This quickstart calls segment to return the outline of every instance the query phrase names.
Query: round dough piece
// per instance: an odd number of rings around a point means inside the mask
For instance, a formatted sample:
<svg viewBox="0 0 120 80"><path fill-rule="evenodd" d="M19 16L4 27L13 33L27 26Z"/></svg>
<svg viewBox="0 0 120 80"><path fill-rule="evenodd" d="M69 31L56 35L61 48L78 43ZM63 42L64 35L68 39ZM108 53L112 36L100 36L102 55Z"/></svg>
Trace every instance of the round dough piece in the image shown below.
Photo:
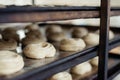
<svg viewBox="0 0 120 80"><path fill-rule="evenodd" d="M109 30L109 38L110 40L114 38L115 34L114 35L113 31ZM98 30L95 32L98 34L101 32Z"/></svg>
<svg viewBox="0 0 120 80"><path fill-rule="evenodd" d="M85 75L86 73L91 71L92 69L92 67L90 63L89 62L85 62L83 63L82 63L72 68L71 67L71 72L78 75Z"/></svg>
<svg viewBox="0 0 120 80"><path fill-rule="evenodd" d="M30 31L26 33L25 32L26 36L38 36L38 37L42 35L40 31L38 30L33 30L31 31Z"/></svg>
<svg viewBox="0 0 120 80"><path fill-rule="evenodd" d="M77 28L73 28L72 35L73 38L81 38L87 35L88 34L88 30L86 28L82 27L75 27Z"/></svg>
<svg viewBox="0 0 120 80"><path fill-rule="evenodd" d="M7 33L12 34L16 34L17 31L16 28L10 27L6 28L2 31L2 34L9 34Z"/></svg>
<svg viewBox="0 0 120 80"><path fill-rule="evenodd" d="M48 42L49 41L58 42L64 39L65 39L65 34L61 32L57 33L51 33L47 35Z"/></svg>
<svg viewBox="0 0 120 80"><path fill-rule="evenodd" d="M8 33L10 34L6 33L8 34L2 34L2 38L5 40L8 40L13 39L18 42L20 41L19 35L17 34L12 34Z"/></svg>
<svg viewBox="0 0 120 80"><path fill-rule="evenodd" d="M17 46L17 42L14 40L12 39L7 41L1 40L0 41L0 50L16 50Z"/></svg>
<svg viewBox="0 0 120 80"><path fill-rule="evenodd" d="M91 58L90 62L92 65L97 66L98 66L98 63L99 59L100 58L96 57L92 59Z"/></svg>
<svg viewBox="0 0 120 80"><path fill-rule="evenodd" d="M0 75L8 75L16 72L20 70L24 67L24 62L22 56L21 56L16 53L9 51L0 51Z"/></svg>
<svg viewBox="0 0 120 80"><path fill-rule="evenodd" d="M94 33L88 33L88 35L84 37L84 40L88 46L94 46L99 44L99 35Z"/></svg>
<svg viewBox="0 0 120 80"><path fill-rule="evenodd" d="M39 28L39 26L37 25L27 25L25 28L25 30L29 31L38 30Z"/></svg>
<svg viewBox="0 0 120 80"><path fill-rule="evenodd" d="M46 34L53 33L59 33L63 31L61 27L62 26L56 25L49 25L46 29Z"/></svg>
<svg viewBox="0 0 120 80"><path fill-rule="evenodd" d="M38 36L40 37L34 36L28 36L22 39L22 44L24 47L30 44L35 44L40 43L46 41L46 39L42 37Z"/></svg>
<svg viewBox="0 0 120 80"><path fill-rule="evenodd" d="M25 55L26 56L30 58L39 59L47 57L54 57L56 52L56 50L52 44L45 42L40 42L42 43L34 44L30 44L26 46L23 50L23 52Z"/></svg>
<svg viewBox="0 0 120 80"><path fill-rule="evenodd" d="M67 51L79 51L83 50L86 46L85 42L81 39L70 38L68 39L63 39L60 43L60 50Z"/></svg>
<svg viewBox="0 0 120 80"><path fill-rule="evenodd" d="M54 75L49 79L51 80L72 80L72 77L70 73L66 72L61 72L59 73L58 73Z"/></svg>

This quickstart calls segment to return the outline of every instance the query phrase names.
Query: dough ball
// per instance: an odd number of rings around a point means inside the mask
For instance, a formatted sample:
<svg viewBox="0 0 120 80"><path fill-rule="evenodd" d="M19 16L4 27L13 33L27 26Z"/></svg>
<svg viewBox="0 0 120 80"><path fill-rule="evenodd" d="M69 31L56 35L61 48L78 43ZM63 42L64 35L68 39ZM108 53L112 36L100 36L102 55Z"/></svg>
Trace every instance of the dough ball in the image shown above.
<svg viewBox="0 0 120 80"><path fill-rule="evenodd" d="M120 55L120 46L116 47L111 50L110 51L111 54L116 54Z"/></svg>
<svg viewBox="0 0 120 80"><path fill-rule="evenodd" d="M98 66L98 63L99 59L100 58L96 57L92 59L91 58L90 62L92 65L97 66Z"/></svg>
<svg viewBox="0 0 120 80"><path fill-rule="evenodd" d="M45 41L45 38L37 38L33 36L34 37L27 37L22 39L22 46L24 47L30 44L35 44L40 43Z"/></svg>
<svg viewBox="0 0 120 80"><path fill-rule="evenodd" d="M45 38L41 36L42 37L38 36L40 37L34 36L28 36L22 39L22 44L24 47L30 44L35 44L40 43L46 41L46 39Z"/></svg>
<svg viewBox="0 0 120 80"><path fill-rule="evenodd" d="M72 77L70 73L66 72L61 72L59 73L58 73L54 75L49 79L51 80L72 80Z"/></svg>
<svg viewBox="0 0 120 80"><path fill-rule="evenodd" d="M2 31L2 34L9 34L7 33L12 34L16 34L17 31L16 28L10 27L6 28Z"/></svg>
<svg viewBox="0 0 120 80"><path fill-rule="evenodd" d="M114 38L115 34L114 35L113 31L109 30L109 38L110 40ZM98 30L95 32L98 34L101 32Z"/></svg>
<svg viewBox="0 0 120 80"><path fill-rule="evenodd" d="M23 50L23 52L25 55L26 56L30 58L39 59L47 57L54 57L56 52L56 50L52 44L45 42L40 42L42 43L34 44L30 44L26 46Z"/></svg>
<svg viewBox="0 0 120 80"><path fill-rule="evenodd" d="M4 29L2 32L2 37L4 40L8 40L13 39L17 41L18 43L20 41L19 36L17 33L17 32L16 28L12 28L11 27Z"/></svg>
<svg viewBox="0 0 120 80"><path fill-rule="evenodd" d="M64 39L65 39L65 34L61 32L57 33L51 33L47 35L48 42L49 41L58 42Z"/></svg>
<svg viewBox="0 0 120 80"><path fill-rule="evenodd" d="M26 36L38 36L38 37L42 35L40 31L38 30L33 30L31 31L30 31L26 33L25 32Z"/></svg>
<svg viewBox="0 0 120 80"><path fill-rule="evenodd" d="M9 51L0 51L0 75L8 75L16 72L20 70L24 67L24 62L22 57L16 53Z"/></svg>
<svg viewBox="0 0 120 80"><path fill-rule="evenodd" d="M60 42L60 50L67 51L79 51L83 50L86 46L85 42L81 39L69 38L70 39L65 39Z"/></svg>
<svg viewBox="0 0 120 80"><path fill-rule="evenodd" d="M14 40L12 39L7 41L3 40L0 40L0 50L16 50L17 46L17 42Z"/></svg>
<svg viewBox="0 0 120 80"><path fill-rule="evenodd" d="M25 30L29 31L38 30L39 28L39 26L37 25L27 25L25 28Z"/></svg>
<svg viewBox="0 0 120 80"><path fill-rule="evenodd" d="M92 69L92 67L90 63L89 62L85 62L83 63L82 63L72 68L71 67L71 72L78 75L85 75L86 73L91 71Z"/></svg>
<svg viewBox="0 0 120 80"><path fill-rule="evenodd" d="M99 35L94 33L87 33L89 34L85 36L84 39L84 40L88 46L94 46L99 44Z"/></svg>
<svg viewBox="0 0 120 80"><path fill-rule="evenodd" d="M13 39L18 42L20 41L19 35L17 34L12 34L8 33L10 34L6 33L8 34L2 34L2 38L5 40L8 40Z"/></svg>
<svg viewBox="0 0 120 80"><path fill-rule="evenodd" d="M62 26L56 25L49 25L46 29L46 35L50 33L59 33L63 31L61 27Z"/></svg>
<svg viewBox="0 0 120 80"><path fill-rule="evenodd" d="M88 34L88 30L86 28L82 27L75 27L77 28L73 28L72 35L73 38L81 38L87 35Z"/></svg>

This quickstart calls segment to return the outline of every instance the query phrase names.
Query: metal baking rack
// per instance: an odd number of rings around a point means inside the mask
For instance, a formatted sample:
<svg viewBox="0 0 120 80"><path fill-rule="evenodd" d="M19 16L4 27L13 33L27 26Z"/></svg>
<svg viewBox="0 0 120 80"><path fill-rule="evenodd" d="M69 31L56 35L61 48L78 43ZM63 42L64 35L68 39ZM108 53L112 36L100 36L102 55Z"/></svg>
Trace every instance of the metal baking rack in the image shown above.
<svg viewBox="0 0 120 80"><path fill-rule="evenodd" d="M101 0L101 7L40 7L22 6L24 7L11 6L4 8L0 8L0 23L8 23L27 22L35 22L46 21L65 20L71 19L90 18L99 18L101 19L100 32L100 45L99 47L97 46L89 48L83 51L66 57L58 60L42 67L38 68L35 69L18 76L11 79L12 80L44 80L54 74L58 72L63 71L78 64L88 60L96 56L97 56L97 51L100 59L100 60L98 72L98 78L97 76L93 79L102 80L110 80L114 77L119 73L120 73L120 64L118 64L114 67L108 70L107 66L108 60L108 50L109 50L119 45L120 45L120 39L119 37L115 39L109 43L108 40L109 21L110 16L116 16L120 15L120 8L118 7L114 8L110 8L110 1L108 0Z"/></svg>

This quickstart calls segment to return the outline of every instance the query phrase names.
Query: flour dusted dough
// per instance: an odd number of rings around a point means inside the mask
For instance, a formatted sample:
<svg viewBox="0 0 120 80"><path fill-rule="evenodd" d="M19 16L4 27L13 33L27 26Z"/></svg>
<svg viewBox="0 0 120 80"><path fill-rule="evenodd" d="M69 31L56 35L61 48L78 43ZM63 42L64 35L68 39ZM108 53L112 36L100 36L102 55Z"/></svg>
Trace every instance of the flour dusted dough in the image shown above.
<svg viewBox="0 0 120 80"><path fill-rule="evenodd" d="M92 59L91 58L90 62L92 65L97 66L98 66L98 62L99 58L97 57L96 57Z"/></svg>
<svg viewBox="0 0 120 80"><path fill-rule="evenodd" d="M16 53L9 51L0 51L0 75L8 75L16 72L22 69L24 65L24 62L22 57Z"/></svg>
<svg viewBox="0 0 120 80"><path fill-rule="evenodd" d="M61 41L60 45L60 49L64 51L79 51L83 50L86 46L85 42L81 39L69 38L70 39L65 39Z"/></svg>
<svg viewBox="0 0 120 80"><path fill-rule="evenodd" d="M84 40L88 46L94 46L98 44L99 44L99 35L94 33L88 33L88 35L84 37Z"/></svg>
<svg viewBox="0 0 120 80"><path fill-rule="evenodd" d="M86 28L82 27L75 27L77 28L73 28L72 35L72 37L77 38L81 38L87 35L88 34L88 30Z"/></svg>
<svg viewBox="0 0 120 80"><path fill-rule="evenodd" d="M82 63L72 68L71 67L71 72L78 75L82 75L86 74L86 73L91 71L92 69L92 67L90 63L89 62L86 62Z"/></svg>
<svg viewBox="0 0 120 80"><path fill-rule="evenodd" d="M72 80L72 77L70 73L66 72L60 72L56 74L51 77L50 80Z"/></svg>
<svg viewBox="0 0 120 80"><path fill-rule="evenodd" d="M30 58L39 59L47 57L54 57L56 52L56 50L52 44L45 42L40 42L42 43L34 44L30 44L26 46L23 50L23 52L26 56Z"/></svg>

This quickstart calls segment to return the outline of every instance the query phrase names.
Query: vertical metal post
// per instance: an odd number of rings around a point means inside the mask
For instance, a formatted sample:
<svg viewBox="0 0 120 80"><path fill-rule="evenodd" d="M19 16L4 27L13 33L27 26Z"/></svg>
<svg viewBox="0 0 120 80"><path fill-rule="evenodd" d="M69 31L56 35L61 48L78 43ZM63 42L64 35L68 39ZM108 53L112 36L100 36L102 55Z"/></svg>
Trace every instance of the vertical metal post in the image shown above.
<svg viewBox="0 0 120 80"><path fill-rule="evenodd" d="M35 2L36 1L32 0L32 5L35 6Z"/></svg>
<svg viewBox="0 0 120 80"><path fill-rule="evenodd" d="M110 0L101 0L101 4L100 19L100 38L99 51L98 49L99 53L98 51L99 59L99 63L98 76L98 80L107 80L107 76L108 72L107 74L108 70L108 46L109 48L108 44L109 40L108 41L109 35L109 31L110 17Z"/></svg>

